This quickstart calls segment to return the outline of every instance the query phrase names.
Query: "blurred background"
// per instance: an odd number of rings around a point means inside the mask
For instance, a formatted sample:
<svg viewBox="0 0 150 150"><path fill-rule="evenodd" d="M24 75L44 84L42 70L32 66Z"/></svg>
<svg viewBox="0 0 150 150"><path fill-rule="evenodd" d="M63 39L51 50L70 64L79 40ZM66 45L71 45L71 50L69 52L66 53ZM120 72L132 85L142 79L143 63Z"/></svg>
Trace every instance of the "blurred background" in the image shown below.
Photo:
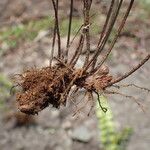
<svg viewBox="0 0 150 150"><path fill-rule="evenodd" d="M49 62L50 50L51 50L54 18L53 8L50 0L0 0L0 150L75 150L149 150L150 148L150 93L130 87L120 90L127 94L136 97L144 106L145 114L133 100L116 95L101 98L108 111L105 115L97 104L94 112L88 117L86 109L78 117L73 115L73 110L71 104L64 108L57 110L50 107L42 111L36 116L28 116L17 111L14 94L10 94L10 90L13 85L12 75L21 73L25 68L29 68L34 66L39 67L47 66ZM124 73L133 66L137 64L150 50L150 0L136 0L125 27L107 62L111 72L115 77ZM91 12L92 16L92 25L91 29L92 35L92 39L91 54L95 49L96 45L101 28L103 24L110 4L110 0L93 0ZM134 83L145 87L150 88L150 62L147 62L141 69L124 81L124 83ZM69 7L69 1L60 0L59 8L62 43L62 47L66 45L66 40L68 23ZM74 16L72 28L72 34L73 36L82 24L82 10L81 0L75 0L74 10L73 12ZM117 26L129 1L125 1L116 25ZM82 90L76 99L83 100L83 91ZM106 47L110 44L112 38L110 38ZM76 41L72 46L77 47ZM116 30L114 27L112 37Z"/></svg>

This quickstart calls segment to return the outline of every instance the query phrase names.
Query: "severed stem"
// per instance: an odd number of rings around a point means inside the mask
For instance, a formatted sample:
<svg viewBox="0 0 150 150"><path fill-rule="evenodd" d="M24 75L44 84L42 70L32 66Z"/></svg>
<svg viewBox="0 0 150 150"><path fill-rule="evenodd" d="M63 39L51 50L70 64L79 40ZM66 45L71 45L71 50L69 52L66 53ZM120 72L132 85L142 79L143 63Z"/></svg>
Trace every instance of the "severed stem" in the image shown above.
<svg viewBox="0 0 150 150"><path fill-rule="evenodd" d="M120 0L120 2L118 6L114 11L112 15L111 22L110 20L109 30L108 28L107 32L104 37L100 45L98 46L96 51L91 59L88 63L85 68L86 71L94 61L98 59L97 58L103 49L110 35L114 25L118 16L120 9L122 5L123 0Z"/></svg>
<svg viewBox="0 0 150 150"><path fill-rule="evenodd" d="M99 38L98 46L99 46L101 42L103 37L104 37L104 33L105 33L110 19L112 12L115 0L111 0L111 4L106 18L102 31L100 35L100 40Z"/></svg>
<svg viewBox="0 0 150 150"><path fill-rule="evenodd" d="M69 21L68 33L67 40L66 51L66 55L65 62L69 61L68 60L68 54L70 43L71 27L72 25L73 9L74 0L71 0L70 6L70 10Z"/></svg>
<svg viewBox="0 0 150 150"><path fill-rule="evenodd" d="M83 23L77 31L70 43L69 48L74 41L77 36L81 30L83 26Z"/></svg>
<svg viewBox="0 0 150 150"><path fill-rule="evenodd" d="M124 17L121 23L121 25L120 25L116 35L113 41L110 46L110 48L109 48L107 53L105 55L102 60L94 70L95 70L95 71L101 67L108 57L114 46L122 30L124 26L128 16L133 5L134 0L131 0L130 4Z"/></svg>
<svg viewBox="0 0 150 150"><path fill-rule="evenodd" d="M92 2L92 0L84 0L84 25L85 31L84 35L85 33L86 45L86 55L85 59L84 66L86 65L89 59L90 49L90 10Z"/></svg>
<svg viewBox="0 0 150 150"><path fill-rule="evenodd" d="M108 87L112 86L112 85L117 83L121 81L126 78L132 74L142 66L150 59L150 54L148 54L137 66L133 67L130 71L126 73L122 76L117 78L117 79L109 83L106 87Z"/></svg>
<svg viewBox="0 0 150 150"><path fill-rule="evenodd" d="M74 70L73 69L69 67L69 65L64 62L62 62L64 61L56 57L53 58L55 59L61 64L64 66L69 70L73 72Z"/></svg>
<svg viewBox="0 0 150 150"><path fill-rule="evenodd" d="M80 55L82 52L84 41L84 36L82 32L81 34L78 46L70 62L70 64L73 68L75 66L76 62L77 62L79 57L80 57Z"/></svg>
<svg viewBox="0 0 150 150"><path fill-rule="evenodd" d="M58 41L58 58L62 58L61 44L60 33L59 26L58 13L58 0L56 0L56 4L54 0L52 0L53 5L55 14L55 26L56 24L55 28L56 26L56 30Z"/></svg>
<svg viewBox="0 0 150 150"><path fill-rule="evenodd" d="M70 42L69 47L71 46L71 45L74 41L77 36L83 27L84 25L83 23L79 28L74 36ZM91 17L90 15L90 18L94 16L93 14ZM90 24L89 23L89 25L90 25ZM68 47L68 49L69 49L69 48Z"/></svg>
<svg viewBox="0 0 150 150"><path fill-rule="evenodd" d="M113 11L113 7L115 2L115 0L112 0L111 3L107 16L103 27L102 31L100 35L100 38L98 42L97 48L98 50L98 46L99 48L101 41L102 43L102 39L104 38L104 35L108 26L110 19L111 16ZM92 70L91 68L92 72L96 64L97 59L95 59L94 61L93 59Z"/></svg>
<svg viewBox="0 0 150 150"><path fill-rule="evenodd" d="M92 0L83 0L84 4L83 11L84 9L84 24L82 30L82 32L80 38L79 43L74 55L71 60L70 63L73 67L74 67L80 56L82 52L83 47L85 39L86 39L86 46L87 50L86 57L85 62L84 64L88 63L86 61L88 61L90 52L90 37L89 30L90 24L89 22L90 18L89 14L92 2Z"/></svg>
<svg viewBox="0 0 150 150"><path fill-rule="evenodd" d="M57 28L56 24L56 20L55 18L55 23L53 33L53 37L52 46L50 58L50 67L52 65L52 61L54 56L54 50L56 37L56 32ZM57 11L58 9L58 4L57 6Z"/></svg>

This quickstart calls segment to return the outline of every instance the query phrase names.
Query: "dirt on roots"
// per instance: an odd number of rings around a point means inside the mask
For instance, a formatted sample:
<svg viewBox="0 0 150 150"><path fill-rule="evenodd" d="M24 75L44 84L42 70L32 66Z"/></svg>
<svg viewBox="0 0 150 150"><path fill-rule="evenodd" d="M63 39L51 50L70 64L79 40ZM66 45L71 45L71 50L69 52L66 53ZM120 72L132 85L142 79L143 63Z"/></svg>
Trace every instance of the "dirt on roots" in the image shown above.
<svg viewBox="0 0 150 150"><path fill-rule="evenodd" d="M36 68L34 68L24 71L22 74L16 75L15 80L16 84L21 87L21 91L17 92L16 95L16 100L18 105L18 109L22 112L28 114L33 114L31 115L37 114L42 110L50 105L55 108L59 108L60 106L65 105L72 87L75 85L77 89L84 88L86 91L86 93L90 93L92 96L92 92L95 92L100 90L104 90L112 79L112 75L109 75L109 71L107 67L103 67L96 72L97 73L91 74L82 70L84 69L72 69L72 67L68 65L66 65L58 64L53 67L45 67L40 69Z"/></svg>
<svg viewBox="0 0 150 150"><path fill-rule="evenodd" d="M21 85L22 90L17 93L16 96L18 107L20 111L25 113L28 114L36 114L43 109L51 104L53 107L58 108L63 104L64 106L66 101L69 89L67 92L66 90L71 81L73 77L73 76L72 72L68 69L59 65L58 66L52 67L47 67L39 69L35 68L29 69L31 70L27 70L22 74L17 76L16 81L17 82L20 87Z"/></svg>

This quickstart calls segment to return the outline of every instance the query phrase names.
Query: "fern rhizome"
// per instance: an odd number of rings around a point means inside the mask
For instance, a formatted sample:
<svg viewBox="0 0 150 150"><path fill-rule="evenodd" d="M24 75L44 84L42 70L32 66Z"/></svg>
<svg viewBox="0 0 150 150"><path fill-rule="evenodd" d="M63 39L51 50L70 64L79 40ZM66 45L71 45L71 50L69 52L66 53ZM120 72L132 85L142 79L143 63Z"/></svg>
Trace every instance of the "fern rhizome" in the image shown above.
<svg viewBox="0 0 150 150"><path fill-rule="evenodd" d="M108 110L101 105L99 94L119 94L128 98L132 98L131 96L125 95L118 92L110 90L111 87L118 88L121 86L116 84L128 77L142 66L149 60L150 54L149 54L135 66L130 70L123 75L119 77L115 77L110 74L109 71L110 68L104 64L112 50L124 26L134 2L134 0L129 1L126 10L118 28L113 39L107 50L103 50L111 34L115 24L117 20L124 1L122 0L111 0L110 4L102 30L100 34L96 49L92 55L90 54L91 44L91 36L90 32L91 22L91 16L90 11L92 3L92 0L81 0L81 4L83 4L83 24L78 31L75 36L71 39L72 24L73 18L74 0L67 1L70 3L70 11L68 19L68 32L66 46L65 50L62 49L60 32L59 5L59 0L52 0L52 4L54 9L54 17L55 17L53 34L50 62L49 66L42 68L33 68L25 71L21 74L17 75L15 79L16 84L21 87L21 90L16 93L16 100L20 111L29 114L36 114L42 110L50 105L56 108L66 104L67 100L69 101L71 96L77 93L81 88L84 89L89 101L93 101L91 102L94 103L93 94L95 93L98 97L99 104L102 110L105 112ZM70 52L70 47L77 35L79 35L79 40L72 58L68 57ZM86 49L84 62L82 68L77 68L76 65L83 51L83 46ZM126 86L133 86L145 90L150 90L138 86L133 84L123 85ZM142 106L138 101L134 98L138 105ZM54 57L54 52L58 54ZM53 63L54 59L57 63ZM93 105L90 106L93 108ZM57 49L56 47L57 42Z"/></svg>

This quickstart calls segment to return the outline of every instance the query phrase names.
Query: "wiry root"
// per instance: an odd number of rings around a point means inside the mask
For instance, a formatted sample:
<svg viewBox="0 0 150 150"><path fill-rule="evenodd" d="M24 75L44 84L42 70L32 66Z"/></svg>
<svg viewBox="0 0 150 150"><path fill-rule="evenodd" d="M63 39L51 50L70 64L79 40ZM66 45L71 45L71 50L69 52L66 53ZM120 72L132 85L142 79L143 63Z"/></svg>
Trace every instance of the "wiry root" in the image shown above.
<svg viewBox="0 0 150 150"><path fill-rule="evenodd" d="M145 111L144 106L138 101L139 100L134 97L129 95L126 95L126 94L116 91L109 91L107 90L103 92L106 94L114 94L122 96L126 98L128 98L134 100L144 113L145 113Z"/></svg>
<svg viewBox="0 0 150 150"><path fill-rule="evenodd" d="M81 98L81 102L80 100L76 105L77 105L76 109L77 108L74 113L73 116L77 115L75 114L80 114L81 111L84 107L85 109L85 107L88 103L89 102L87 98L86 100L82 106L78 107L78 106L82 101L83 98L84 100L88 92L85 92L82 99Z"/></svg>
<svg viewBox="0 0 150 150"><path fill-rule="evenodd" d="M89 112L88 111L88 115L89 117L94 107L95 102L94 104L94 98L92 92L88 92L87 95L88 93L88 101L91 102L91 106Z"/></svg>
<svg viewBox="0 0 150 150"><path fill-rule="evenodd" d="M84 107L86 106L88 102L92 102L90 112L88 113L89 115L94 105L93 96L93 91L97 95L99 104L102 110L106 113L107 108L103 107L100 100L100 94L96 91L101 91L105 94L115 94L123 96L127 98L131 98L143 109L142 105L137 101L134 97L120 93L116 91L109 91L106 89L113 86L119 88L132 86L137 88L143 90L150 92L150 90L133 84L123 85L116 85L116 84L130 76L132 74L147 62L150 58L150 53L140 62L138 64L123 75L115 79L112 75L109 74L109 67L103 67L103 65L107 59L119 37L122 31L129 14L135 0L130 0L129 4L122 19L115 35L107 50L105 52L104 50L106 45L118 19L124 0L111 0L110 6L106 18L101 34L100 34L96 49L91 57L90 55L91 43L91 17L90 11L92 3L92 0L83 0L83 22L80 28L77 32L73 39L71 41L71 31L72 27L73 15L74 0L70 0L70 11L68 27L68 32L65 53L62 48L61 41L59 11L58 12L59 4L59 0L52 0L54 11L55 18L54 27L52 46L51 50L50 63L49 67L39 69L35 68L25 71L21 74L16 76L16 84L20 86L22 90L16 94L17 99L18 107L22 112L29 114L36 114L43 109L51 104L53 107L58 108L62 105L65 105L71 89L75 84L76 88L71 95L75 95L79 89L84 88L88 96L87 102L81 108L77 109L77 113ZM86 49L85 58L83 62L83 66L79 69L75 68L76 65L82 53L84 45ZM80 37L76 48L74 53L70 53L71 45L79 33ZM58 64L52 67L52 64L53 59L57 59ZM100 60L100 64L98 58L103 51L104 51L104 57ZM56 57L54 57L54 52L56 43L57 41L57 46ZM69 58L69 54L72 54L71 58ZM72 101L77 108L77 104Z"/></svg>
<svg viewBox="0 0 150 150"><path fill-rule="evenodd" d="M99 93L95 91L95 92L97 95L99 105L103 112L106 113L107 112L107 108L103 107L100 100L100 94Z"/></svg>
<svg viewBox="0 0 150 150"><path fill-rule="evenodd" d="M75 115L80 113L82 109L84 109L88 104L88 103L92 104L90 106L90 110L88 111L87 116L91 116L90 115L94 107L95 102L94 104L94 98L92 92L86 91L84 95L84 98L87 97L86 101L84 103L81 107L78 107L78 106L82 101L81 101L75 105L77 106L76 108L76 110L74 114L73 115L74 117Z"/></svg>
<svg viewBox="0 0 150 150"><path fill-rule="evenodd" d="M145 91L150 92L150 89L136 85L137 84L125 84L121 85L115 85L113 86L119 89L121 88L134 87L141 90Z"/></svg>
<svg viewBox="0 0 150 150"><path fill-rule="evenodd" d="M13 90L17 87L21 85L17 84L15 85L13 85L10 89L10 95L14 94L14 91Z"/></svg>

